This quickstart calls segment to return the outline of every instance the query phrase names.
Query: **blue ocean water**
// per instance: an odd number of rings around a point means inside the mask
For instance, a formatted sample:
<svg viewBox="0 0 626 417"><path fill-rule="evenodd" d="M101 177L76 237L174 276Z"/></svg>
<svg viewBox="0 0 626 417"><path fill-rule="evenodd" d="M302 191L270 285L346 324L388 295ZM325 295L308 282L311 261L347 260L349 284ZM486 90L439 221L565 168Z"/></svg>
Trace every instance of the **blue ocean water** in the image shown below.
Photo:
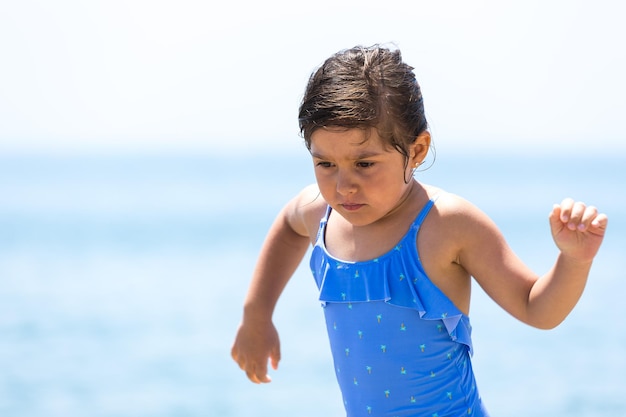
<svg viewBox="0 0 626 417"><path fill-rule="evenodd" d="M313 281L305 264L294 275L278 305L274 319L281 335L283 360L270 385L251 385L228 355L241 313L241 306L257 252L277 210L303 186L314 180L305 150L301 155L265 156L152 155L59 157L40 155L0 156L0 417L165 416L342 416L342 408ZM626 415L626 320L621 309L626 288L625 271L626 155L589 159L566 157L469 157L440 155L432 167L417 177L461 195L478 205L497 222L518 254L538 273L548 269L556 256L547 225L547 215L553 203L568 195L597 205L610 216L610 228L581 301L566 322L553 331L539 331L516 322L475 287L471 316L474 329L475 369L484 400L493 416L616 417Z"/></svg>

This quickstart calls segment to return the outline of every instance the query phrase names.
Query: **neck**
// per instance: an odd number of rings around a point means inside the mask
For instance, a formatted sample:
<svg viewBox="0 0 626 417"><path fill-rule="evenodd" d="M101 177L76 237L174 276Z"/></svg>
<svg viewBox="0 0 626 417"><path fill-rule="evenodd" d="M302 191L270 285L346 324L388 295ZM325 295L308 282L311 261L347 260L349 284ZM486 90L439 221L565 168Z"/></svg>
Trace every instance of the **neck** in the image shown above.
<svg viewBox="0 0 626 417"><path fill-rule="evenodd" d="M386 219L393 216L404 208L410 201L412 197L416 196L420 189L419 185L415 179L412 179L408 185L406 190L404 194L398 202L399 203L395 206L380 219Z"/></svg>

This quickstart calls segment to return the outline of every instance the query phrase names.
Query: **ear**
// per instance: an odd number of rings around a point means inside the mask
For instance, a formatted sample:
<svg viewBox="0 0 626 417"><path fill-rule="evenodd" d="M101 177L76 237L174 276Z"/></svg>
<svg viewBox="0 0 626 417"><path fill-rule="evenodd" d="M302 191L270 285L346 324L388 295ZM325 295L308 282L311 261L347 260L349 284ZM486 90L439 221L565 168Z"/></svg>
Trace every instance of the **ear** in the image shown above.
<svg viewBox="0 0 626 417"><path fill-rule="evenodd" d="M411 145L410 150L410 165L415 167L422 163L426 157L430 148L431 141L431 137L429 131L424 131L419 135Z"/></svg>

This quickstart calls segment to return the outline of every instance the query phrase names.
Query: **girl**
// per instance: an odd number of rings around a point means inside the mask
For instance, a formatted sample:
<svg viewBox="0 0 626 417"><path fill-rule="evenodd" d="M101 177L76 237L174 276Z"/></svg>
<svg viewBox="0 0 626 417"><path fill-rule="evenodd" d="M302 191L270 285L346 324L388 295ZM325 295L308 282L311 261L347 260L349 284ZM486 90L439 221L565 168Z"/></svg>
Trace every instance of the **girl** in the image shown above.
<svg viewBox="0 0 626 417"><path fill-rule="evenodd" d="M560 252L554 265L545 275L537 276L512 252L495 224L475 206L457 196L415 180L413 175L429 151L431 139L427 126L421 93L412 68L403 62L399 51L376 46L369 48L358 47L334 54L311 76L299 112L300 131L311 154L317 183L304 189L281 210L262 248L245 303L243 319L231 352L234 359L253 383L268 383L267 360L276 370L280 357L279 337L272 322L272 312L282 291L310 245L314 245L310 265L320 291L337 377L348 416L488 416L476 387L470 360L472 345L469 317L471 276L497 304L518 319L537 328L550 329L562 322L578 301L607 226L607 216L582 203L567 199L552 208L549 218L552 235Z"/></svg>

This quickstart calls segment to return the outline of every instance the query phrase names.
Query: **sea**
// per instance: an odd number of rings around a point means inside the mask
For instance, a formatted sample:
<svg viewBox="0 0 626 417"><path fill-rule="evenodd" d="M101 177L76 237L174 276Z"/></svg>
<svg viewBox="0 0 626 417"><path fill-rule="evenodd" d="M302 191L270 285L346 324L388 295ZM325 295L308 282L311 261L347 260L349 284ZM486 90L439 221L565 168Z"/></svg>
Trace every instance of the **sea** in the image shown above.
<svg viewBox="0 0 626 417"><path fill-rule="evenodd" d="M272 155L186 153L72 154L0 154L0 417L340 417L345 415L335 378L319 301L306 260L296 272L281 297L273 317L282 341L282 359L269 384L252 385L230 357L230 348L241 318L242 305L258 251L278 210L304 186L315 180L305 149L301 153ZM626 154L613 154L600 157L557 155L514 155L439 155L416 178L467 198L494 219L517 254L539 274L548 270L558 254L550 236L547 217L553 205L568 196L595 205L610 217L606 238L596 259L583 297L564 323L552 331L536 330L514 320L474 285L471 315L475 350L473 361L480 392L492 417L626 417L626 257Z"/></svg>

